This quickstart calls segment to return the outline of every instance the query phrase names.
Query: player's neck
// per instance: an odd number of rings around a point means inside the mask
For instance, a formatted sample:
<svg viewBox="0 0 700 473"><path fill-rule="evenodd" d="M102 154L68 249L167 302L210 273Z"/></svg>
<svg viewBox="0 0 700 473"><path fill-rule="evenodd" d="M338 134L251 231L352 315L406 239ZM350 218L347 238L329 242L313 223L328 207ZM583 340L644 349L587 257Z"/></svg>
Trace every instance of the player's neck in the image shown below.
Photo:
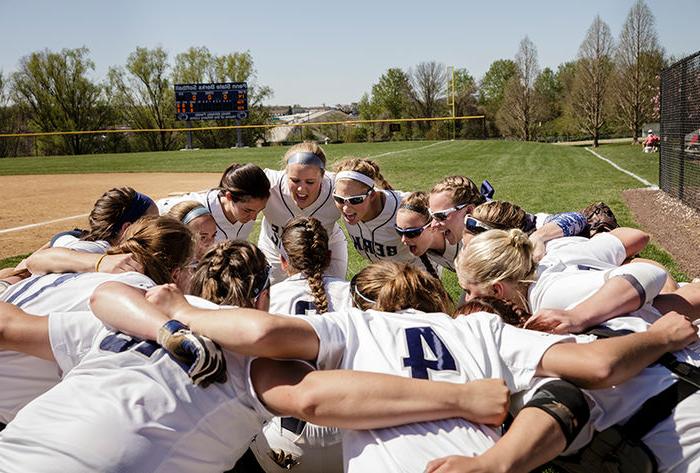
<svg viewBox="0 0 700 473"><path fill-rule="evenodd" d="M367 222L372 220L378 216L382 211L384 207L385 203L386 197L384 193L380 191L375 191L370 198L370 208L368 212L362 219L363 222Z"/></svg>

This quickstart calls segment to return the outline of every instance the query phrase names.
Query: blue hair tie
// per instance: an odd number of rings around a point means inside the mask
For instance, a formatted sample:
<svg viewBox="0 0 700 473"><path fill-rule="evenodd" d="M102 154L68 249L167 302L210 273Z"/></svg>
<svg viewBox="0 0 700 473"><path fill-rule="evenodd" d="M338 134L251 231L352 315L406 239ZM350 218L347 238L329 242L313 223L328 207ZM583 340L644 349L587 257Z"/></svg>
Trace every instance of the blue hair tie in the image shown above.
<svg viewBox="0 0 700 473"><path fill-rule="evenodd" d="M480 194L488 201L492 200L495 190L488 180L483 180L480 190Z"/></svg>
<svg viewBox="0 0 700 473"><path fill-rule="evenodd" d="M155 205L154 201L148 196L138 192L136 192L127 209L122 217L119 221L116 226L117 231L121 228L124 223L132 223L141 218L152 205Z"/></svg>

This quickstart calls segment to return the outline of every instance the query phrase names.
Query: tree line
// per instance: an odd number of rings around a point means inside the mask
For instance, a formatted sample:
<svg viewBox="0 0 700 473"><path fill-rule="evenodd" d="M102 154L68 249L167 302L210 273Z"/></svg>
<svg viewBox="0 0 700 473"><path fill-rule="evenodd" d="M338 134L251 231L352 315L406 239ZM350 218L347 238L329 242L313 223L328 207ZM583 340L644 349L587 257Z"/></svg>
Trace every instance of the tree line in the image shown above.
<svg viewBox="0 0 700 473"><path fill-rule="evenodd" d="M193 47L175 56L174 65L170 64L168 53L162 48L138 48L129 55L124 65L110 68L104 81L95 81L89 75L96 68L86 47L53 52L48 49L30 54L20 60L18 70L9 76L0 75L0 130L46 132L122 129L171 129L177 127L174 110L174 83L247 82L249 114L247 121L251 123L265 123L270 117L263 103L273 95L269 87L258 84L252 56L249 51L218 55L213 54L205 47ZM79 134L41 137L34 140L0 139L0 156L80 154L102 152L155 151L178 149L184 145L183 133L162 131L157 133L127 133ZM236 142L235 130L203 130L194 134L195 145L209 148L234 146ZM264 132L252 129L243 131L245 143L252 143ZM233 124L232 120L221 123L195 122L192 127Z"/></svg>
<svg viewBox="0 0 700 473"><path fill-rule="evenodd" d="M389 68L359 101L360 117L369 119L384 118L436 117L451 115L453 100L455 116L484 114L486 122L484 131L478 123L456 122L456 137L478 137L483 135L527 140L560 139L567 137L593 138L596 147L601 136L619 134L633 137L637 141L644 123L658 121L659 73L670 61L659 44L652 13L643 0L639 0L631 7L618 39L614 39L608 25L597 15L586 33L574 60L559 65L556 71L539 67L536 45L527 37L523 38L514 59L496 59L478 83L464 68L457 68L452 72L443 64L436 62L423 62L405 71L399 68ZM379 139L444 136L452 124L448 122L420 122L415 126L408 126L397 132L387 127L374 127L366 132L366 139Z"/></svg>
<svg viewBox="0 0 700 473"><path fill-rule="evenodd" d="M608 25L597 15L582 40L576 59L560 64L555 70L539 67L536 45L525 36L514 58L496 59L478 82L465 68L450 69L436 61L423 62L406 70L390 67L358 101L357 110L362 119L426 118L450 116L485 115L485 121L420 121L403 123L399 128L386 125L362 125L345 128L342 139L338 131L317 130L343 141L370 141L396 139L436 139L454 135L459 138L501 137L525 140L552 140L567 137L593 138L596 147L601 136L619 134L639 138L643 123L658 120L659 73L670 61L659 44L652 13L643 0L639 0L631 7L618 39L613 38ZM128 57L124 65L110 68L104 81L95 81L91 76L95 66L86 47L55 52L46 49L21 58L17 71L10 75L0 74L0 128L3 132L24 131L50 132L113 129L167 129L177 127L174 110L174 83L248 81L249 116L244 123L270 123L272 117L264 102L272 97L272 89L259 83L250 51L216 55L204 47L193 47L175 56L173 64L164 48L137 48ZM0 139L0 156L43 155L172 150L184 146L184 133L163 131L156 133L126 133L52 136L33 139ZM209 148L233 146L236 141L234 130L201 130L194 134L195 146ZM245 129L242 137L248 146L265 137L263 129ZM234 124L234 122L191 122L193 127ZM314 136L313 130L305 129L307 135Z"/></svg>

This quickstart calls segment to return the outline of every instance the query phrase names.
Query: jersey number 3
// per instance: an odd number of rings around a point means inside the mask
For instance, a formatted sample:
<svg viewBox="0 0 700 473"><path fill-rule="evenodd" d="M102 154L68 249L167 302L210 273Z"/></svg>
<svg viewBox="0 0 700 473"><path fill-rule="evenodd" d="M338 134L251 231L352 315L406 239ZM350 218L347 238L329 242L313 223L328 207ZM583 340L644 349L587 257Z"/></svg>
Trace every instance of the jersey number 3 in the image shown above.
<svg viewBox="0 0 700 473"><path fill-rule="evenodd" d="M403 366L410 368L411 377L425 379L429 379L429 374L428 369L436 371L446 370L451 371L456 371L456 361L446 345L434 331L429 327L415 327L405 329L408 352L409 357L403 357ZM428 347L429 351L424 348Z"/></svg>

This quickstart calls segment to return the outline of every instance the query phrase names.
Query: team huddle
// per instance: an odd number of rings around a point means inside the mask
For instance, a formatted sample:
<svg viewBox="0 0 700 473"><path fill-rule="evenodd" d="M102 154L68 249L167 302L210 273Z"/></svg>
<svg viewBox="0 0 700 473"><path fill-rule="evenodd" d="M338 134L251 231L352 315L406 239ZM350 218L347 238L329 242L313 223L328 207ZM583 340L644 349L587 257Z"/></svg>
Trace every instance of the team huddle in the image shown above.
<svg viewBox="0 0 700 473"><path fill-rule="evenodd" d="M700 282L677 283L659 263L637 257L650 240L644 231L619 226L605 204L554 215L528 213L514 203L493 200L494 190L487 180L479 187L466 176L447 176L426 192L394 191L372 159L344 158L329 169L322 147L306 141L285 152L282 170L263 169L253 164L233 164L225 170L217 188L155 200L128 187L112 188L97 200L89 218L89 229L60 233L15 268L0 273L0 472L300 472L412 472L530 471L546 464L563 471L700 472L700 346L694 321L700 318ZM463 290L460 300L453 300L439 279L445 271L455 272ZM348 233L350 246L370 263L348 280ZM263 215L257 245L248 241L259 213Z"/></svg>

